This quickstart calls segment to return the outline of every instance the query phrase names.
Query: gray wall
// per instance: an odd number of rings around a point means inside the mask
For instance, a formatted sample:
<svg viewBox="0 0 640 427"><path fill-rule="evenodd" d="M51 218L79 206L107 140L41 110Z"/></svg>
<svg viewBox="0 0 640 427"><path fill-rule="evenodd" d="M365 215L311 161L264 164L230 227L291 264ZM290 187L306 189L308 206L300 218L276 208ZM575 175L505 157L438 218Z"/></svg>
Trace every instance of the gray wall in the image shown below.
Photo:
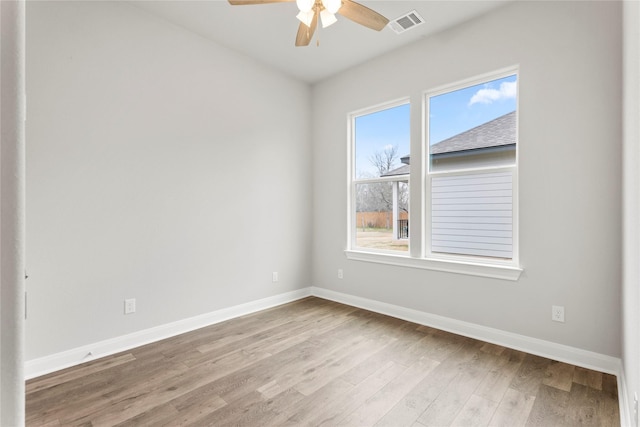
<svg viewBox="0 0 640 427"><path fill-rule="evenodd" d="M30 276L28 281L27 360L51 354L310 285L311 176L310 169L310 88L303 84L121 2L27 2L27 265ZM123 316L123 299L137 298L137 314ZM271 271L279 271L280 281L272 284Z"/></svg>
<svg viewBox="0 0 640 427"><path fill-rule="evenodd" d="M640 255L640 2L624 2L624 115L623 119L624 137L623 157L624 161L623 202L623 297L622 301L623 315L623 382L626 386L626 410L633 418L634 410L633 394L640 391Z"/></svg>
<svg viewBox="0 0 640 427"><path fill-rule="evenodd" d="M345 72L313 87L314 232L313 239L313 284L320 287L616 357L620 357L621 234L621 4L617 2L517 2ZM424 90L516 64L520 65L519 123L520 255L524 273L518 282L507 281L346 260L344 252L347 242L346 148L346 113L410 95L414 104L412 159L420 158L420 100ZM551 305L565 305L566 323L551 322ZM337 279L337 268L344 268L344 280ZM417 185L412 187L412 200L416 200Z"/></svg>

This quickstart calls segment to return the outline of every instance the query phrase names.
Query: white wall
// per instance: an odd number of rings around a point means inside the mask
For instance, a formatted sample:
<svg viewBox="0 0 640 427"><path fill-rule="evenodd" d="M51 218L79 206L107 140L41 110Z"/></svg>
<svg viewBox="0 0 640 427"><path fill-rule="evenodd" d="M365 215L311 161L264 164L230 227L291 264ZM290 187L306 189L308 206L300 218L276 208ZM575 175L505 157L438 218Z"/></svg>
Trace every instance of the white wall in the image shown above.
<svg viewBox="0 0 640 427"><path fill-rule="evenodd" d="M620 287L621 277L621 4L617 2L515 2L491 13L340 74L313 87L313 129L314 194L313 283L319 287L607 355L619 358L621 345ZM520 255L524 273L518 282L505 281L347 260L343 252L347 244L347 172L346 113L410 95L414 104L412 159L420 158L420 107L421 91L516 64L520 65L519 125ZM551 305L565 305L566 323L551 322ZM344 268L344 280L337 279L337 268ZM415 202L411 209L421 209Z"/></svg>
<svg viewBox="0 0 640 427"><path fill-rule="evenodd" d="M300 288L310 286L311 174L309 127L310 87L121 2L28 2L27 6L27 228L28 308L26 356L28 360ZM137 314L123 316L123 299L137 298ZM271 283L271 271L279 271L280 282Z"/></svg>
<svg viewBox="0 0 640 427"><path fill-rule="evenodd" d="M623 156L624 162L623 199L623 296L622 300L623 314L623 356L624 374L623 383L626 388L620 396L632 420L634 412L633 402L634 394L640 392L640 250L640 1L624 1L624 8L624 135Z"/></svg>

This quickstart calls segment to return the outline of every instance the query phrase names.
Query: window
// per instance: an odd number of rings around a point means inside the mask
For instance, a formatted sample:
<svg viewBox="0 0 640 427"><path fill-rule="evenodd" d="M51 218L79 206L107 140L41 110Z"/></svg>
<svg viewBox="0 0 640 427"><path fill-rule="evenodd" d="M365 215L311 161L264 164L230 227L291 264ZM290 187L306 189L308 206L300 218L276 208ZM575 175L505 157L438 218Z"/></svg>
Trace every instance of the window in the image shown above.
<svg viewBox="0 0 640 427"><path fill-rule="evenodd" d="M409 98L349 114L350 145L349 202L349 244L345 253L349 259L514 280L521 275L518 257L518 170L518 111L517 107L518 69L515 67L423 92L423 121L411 123ZM423 141L411 140L412 135L423 135ZM409 210L410 187L413 199ZM414 94L413 99L419 99L421 94Z"/></svg>
<svg viewBox="0 0 640 427"><path fill-rule="evenodd" d="M517 74L513 72L506 75L493 76L489 79L446 87L426 94L427 180L425 191L429 221L425 227L429 244L426 249L427 256L457 259L461 256L478 258L485 262L510 262L514 260L517 218L514 214L517 148Z"/></svg>
<svg viewBox="0 0 640 427"><path fill-rule="evenodd" d="M350 119L352 144L351 211L351 246L372 251L385 252L408 252L409 244L408 234L409 190L410 110L407 100L353 114Z"/></svg>

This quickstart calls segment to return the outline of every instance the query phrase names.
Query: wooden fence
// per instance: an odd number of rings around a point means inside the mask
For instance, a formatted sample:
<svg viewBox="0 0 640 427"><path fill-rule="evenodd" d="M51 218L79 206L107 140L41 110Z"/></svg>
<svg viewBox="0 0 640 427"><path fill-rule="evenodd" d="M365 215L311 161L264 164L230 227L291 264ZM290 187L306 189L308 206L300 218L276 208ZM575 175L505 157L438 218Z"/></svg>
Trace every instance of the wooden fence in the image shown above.
<svg viewBox="0 0 640 427"><path fill-rule="evenodd" d="M395 220L391 217L393 216L391 211L384 212L356 212L356 225L358 229L369 228L373 228L392 229L393 225L392 221ZM408 212L400 212L398 219L404 220L408 219Z"/></svg>

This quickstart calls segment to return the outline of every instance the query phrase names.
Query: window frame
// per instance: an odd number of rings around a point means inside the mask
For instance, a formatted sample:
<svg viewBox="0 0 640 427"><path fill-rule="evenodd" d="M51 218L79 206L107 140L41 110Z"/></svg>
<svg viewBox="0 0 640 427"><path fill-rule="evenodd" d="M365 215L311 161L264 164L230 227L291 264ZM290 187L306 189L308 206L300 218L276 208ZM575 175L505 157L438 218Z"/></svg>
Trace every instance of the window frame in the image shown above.
<svg viewBox="0 0 640 427"><path fill-rule="evenodd" d="M520 67L516 65L422 91L420 97L421 102L417 102L417 97L408 96L355 111L347 115L348 131L347 135L348 147L348 206L347 220L348 240L345 252L347 259L382 264L514 281L519 279L523 271L520 264L519 237L519 194L518 175L520 146L519 131L519 103ZM394 177L369 180L356 180L355 175L355 133L354 125L356 117L408 103L412 111L411 116L411 157L418 160L412 162L412 173L406 176L409 183L410 192L409 209L418 208L420 213L409 213L410 222L419 220L419 226L410 227L409 252L375 250L356 246L354 221L356 209L354 196L356 183L388 181L398 180ZM510 76L517 75L516 110L516 145L515 164L506 166L486 166L456 169L455 171L429 171L429 146L428 136L429 98L456 90ZM480 256L437 253L431 252L431 179L436 176L469 173L485 173L500 170L512 170L513 188L512 208L513 222L513 254L510 260ZM414 124L416 117L412 110L420 105L421 120ZM414 141L414 135L421 135L420 141ZM414 126L420 126L420 134L415 132Z"/></svg>
<svg viewBox="0 0 640 427"><path fill-rule="evenodd" d="M518 181L519 149L519 87L520 81L519 66L513 66L437 87L423 92L422 102L423 122L422 155L423 186L422 190L423 200L423 235L422 258L464 263L478 263L515 268L519 268L519 223L518 196L519 192ZM430 98L507 77L516 75L516 148L514 165L472 167L443 171L431 171L430 162L429 120L430 114ZM488 257L435 252L431 251L432 241L431 214L431 182L433 177L452 176L479 173L497 172L498 171L511 171L513 180L512 207L512 242L513 250L511 260Z"/></svg>
<svg viewBox="0 0 640 427"><path fill-rule="evenodd" d="M411 239L409 238L409 245L406 251L387 250L361 247L357 246L357 225L355 221L357 210L356 205L357 201L355 196L356 192L356 186L360 184L370 184L399 181L405 182L406 180L410 190L411 186L410 174L393 176L359 179L355 176L356 172L355 120L360 117L385 110L407 105L411 108L411 101L409 97L404 97L387 102L385 102L349 113L347 118L348 128L348 207L347 227L348 229L348 251L405 257L409 257L411 250ZM409 212L411 208L411 198L409 198Z"/></svg>

